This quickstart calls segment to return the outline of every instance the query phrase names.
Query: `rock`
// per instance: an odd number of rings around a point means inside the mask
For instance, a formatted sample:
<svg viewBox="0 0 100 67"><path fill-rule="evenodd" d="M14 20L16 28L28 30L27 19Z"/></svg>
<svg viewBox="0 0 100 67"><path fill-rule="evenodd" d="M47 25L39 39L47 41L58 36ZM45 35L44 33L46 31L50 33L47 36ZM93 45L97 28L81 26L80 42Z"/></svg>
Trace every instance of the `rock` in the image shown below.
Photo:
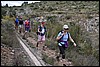
<svg viewBox="0 0 100 67"><path fill-rule="evenodd" d="M68 62L70 66L72 63L72 62Z"/></svg>
<svg viewBox="0 0 100 67"><path fill-rule="evenodd" d="M14 50L11 51L14 52Z"/></svg>
<svg viewBox="0 0 100 67"><path fill-rule="evenodd" d="M14 53L13 52L9 53L13 55Z"/></svg>

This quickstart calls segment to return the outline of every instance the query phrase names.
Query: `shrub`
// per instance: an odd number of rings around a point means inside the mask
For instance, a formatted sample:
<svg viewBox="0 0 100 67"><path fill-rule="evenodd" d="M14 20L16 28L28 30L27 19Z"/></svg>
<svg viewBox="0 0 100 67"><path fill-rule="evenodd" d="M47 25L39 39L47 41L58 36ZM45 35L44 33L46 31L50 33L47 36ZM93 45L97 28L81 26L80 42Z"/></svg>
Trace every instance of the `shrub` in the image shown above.
<svg viewBox="0 0 100 67"><path fill-rule="evenodd" d="M48 55L43 54L43 60L47 63L53 65L55 60L54 58L50 57L46 56Z"/></svg>
<svg viewBox="0 0 100 67"><path fill-rule="evenodd" d="M17 47L19 44L18 40L17 39L15 36L16 36L14 30L14 28L11 22L6 22L2 24L5 26L3 27L2 25L1 30L1 31L3 38L1 41L3 43L7 45L8 46L13 47ZM16 45L17 46L15 46L15 45Z"/></svg>

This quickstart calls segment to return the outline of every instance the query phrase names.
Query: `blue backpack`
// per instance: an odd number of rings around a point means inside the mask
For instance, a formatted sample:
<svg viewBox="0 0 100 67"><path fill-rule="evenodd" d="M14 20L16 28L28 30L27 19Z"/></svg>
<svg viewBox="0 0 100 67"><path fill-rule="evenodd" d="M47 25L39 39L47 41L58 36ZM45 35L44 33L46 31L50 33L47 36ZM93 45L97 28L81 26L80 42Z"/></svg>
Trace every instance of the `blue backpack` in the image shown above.
<svg viewBox="0 0 100 67"><path fill-rule="evenodd" d="M19 22L18 18L16 18L15 23L18 23Z"/></svg>

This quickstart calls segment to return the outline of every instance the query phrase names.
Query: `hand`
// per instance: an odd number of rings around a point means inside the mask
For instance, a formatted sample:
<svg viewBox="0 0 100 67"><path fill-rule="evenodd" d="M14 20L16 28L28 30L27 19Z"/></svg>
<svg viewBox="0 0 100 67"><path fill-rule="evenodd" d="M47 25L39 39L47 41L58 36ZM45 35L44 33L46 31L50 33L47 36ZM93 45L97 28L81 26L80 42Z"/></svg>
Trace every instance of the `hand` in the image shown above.
<svg viewBox="0 0 100 67"><path fill-rule="evenodd" d="M76 47L76 43L74 43L75 48Z"/></svg>
<svg viewBox="0 0 100 67"><path fill-rule="evenodd" d="M65 35L67 34L63 32L63 35Z"/></svg>

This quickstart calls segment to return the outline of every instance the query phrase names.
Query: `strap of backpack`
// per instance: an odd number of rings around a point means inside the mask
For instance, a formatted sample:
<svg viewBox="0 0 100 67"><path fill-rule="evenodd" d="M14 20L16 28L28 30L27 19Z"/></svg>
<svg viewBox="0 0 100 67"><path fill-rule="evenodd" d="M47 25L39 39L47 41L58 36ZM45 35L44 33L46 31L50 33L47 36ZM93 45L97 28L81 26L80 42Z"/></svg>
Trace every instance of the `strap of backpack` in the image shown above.
<svg viewBox="0 0 100 67"><path fill-rule="evenodd" d="M67 33L68 35L68 42L69 40L69 33Z"/></svg>

